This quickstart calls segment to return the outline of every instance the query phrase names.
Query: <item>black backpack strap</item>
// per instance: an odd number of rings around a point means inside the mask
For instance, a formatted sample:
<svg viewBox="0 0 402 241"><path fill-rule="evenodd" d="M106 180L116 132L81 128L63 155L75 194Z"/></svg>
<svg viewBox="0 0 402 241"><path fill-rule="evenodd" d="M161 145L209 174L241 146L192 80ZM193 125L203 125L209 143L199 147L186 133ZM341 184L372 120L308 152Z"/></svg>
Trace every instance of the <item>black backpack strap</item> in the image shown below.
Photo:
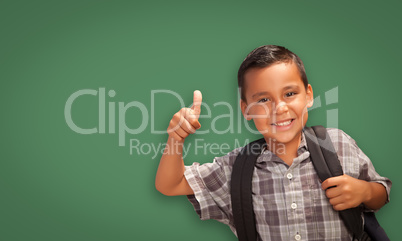
<svg viewBox="0 0 402 241"><path fill-rule="evenodd" d="M330 138L327 132L325 127L321 126L313 126L312 128L317 137L318 143L324 158L324 160L327 166L333 177L338 176L344 175L342 167L340 164L336 151Z"/></svg>
<svg viewBox="0 0 402 241"><path fill-rule="evenodd" d="M255 163L262 150L262 147L265 143L264 138L250 143L243 148L236 158L233 167L230 187L233 216L236 230L239 241L255 241L257 238L257 234L255 221L255 217L253 209L252 194L252 180Z"/></svg>
<svg viewBox="0 0 402 241"><path fill-rule="evenodd" d="M306 126L304 129L305 137L313 165L321 181L325 181L327 178L335 176L343 175L343 171L331 140L326 130L323 126L315 126L311 128ZM360 207L355 207L357 208L347 209L339 212L339 213L345 225L357 240L370 240L364 232L363 229L363 222Z"/></svg>
<svg viewBox="0 0 402 241"><path fill-rule="evenodd" d="M317 136L312 127L305 127L304 130L305 138L309 152L310 152L310 158L321 182L322 182L329 178L333 176L326 162L320 147Z"/></svg>
<svg viewBox="0 0 402 241"><path fill-rule="evenodd" d="M390 240L385 231L380 225L377 220L375 216L374 212L365 212L364 215L364 220L365 220L364 224L364 228L365 232L369 235L372 241L390 241Z"/></svg>

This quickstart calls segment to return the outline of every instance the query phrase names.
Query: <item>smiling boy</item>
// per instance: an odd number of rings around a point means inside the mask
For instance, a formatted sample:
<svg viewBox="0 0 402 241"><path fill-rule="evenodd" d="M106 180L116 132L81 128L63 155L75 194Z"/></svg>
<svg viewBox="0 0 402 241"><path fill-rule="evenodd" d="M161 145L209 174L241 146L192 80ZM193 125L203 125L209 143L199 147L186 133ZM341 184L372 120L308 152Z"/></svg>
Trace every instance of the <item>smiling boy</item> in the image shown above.
<svg viewBox="0 0 402 241"><path fill-rule="evenodd" d="M286 148L280 153L274 153L290 166L294 158L297 157L297 148L301 141L301 131L308 119L307 107L311 107L313 103L313 93L311 85L301 81L300 75L297 67L295 63L280 62L265 68L254 68L250 69L245 73L243 82L241 105L241 109L243 114L247 120L253 119L256 127L260 133L262 133L269 146L268 150L279 150L280 146Z"/></svg>
<svg viewBox="0 0 402 241"><path fill-rule="evenodd" d="M314 169L302 130L308 119L307 109L313 105L313 90L307 79L303 64L299 57L284 47L268 45L253 50L245 59L239 69L238 76L238 83L241 93L241 110L246 120L253 120L257 129L263 136L267 144L256 162L252 181L253 203L259 240L353 240L351 235L340 218L337 211L359 206L368 211L378 210L389 201L391 182L377 173L368 157L360 150L353 139L339 129L327 129L343 168L345 175L328 179L321 183ZM156 188L165 195L187 195L201 219L215 219L228 225L236 235L231 205L230 186L232 166L242 147L236 149L222 157L216 157L213 162L201 165L194 163L190 166L184 166L182 158L182 145L186 137L201 127L198 120L202 98L200 91L194 91L193 107L182 109L173 116L168 128L169 135L165 152L161 159L156 178Z"/></svg>

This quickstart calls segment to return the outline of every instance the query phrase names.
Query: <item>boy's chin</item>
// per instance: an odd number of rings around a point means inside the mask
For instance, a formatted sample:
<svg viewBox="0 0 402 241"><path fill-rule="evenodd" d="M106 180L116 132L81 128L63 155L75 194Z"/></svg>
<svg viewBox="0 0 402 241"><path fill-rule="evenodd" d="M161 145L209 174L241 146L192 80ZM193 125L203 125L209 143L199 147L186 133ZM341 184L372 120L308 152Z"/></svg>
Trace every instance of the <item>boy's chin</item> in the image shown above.
<svg viewBox="0 0 402 241"><path fill-rule="evenodd" d="M288 131L290 132L282 133L269 133L263 134L264 138L268 141L269 141L273 144L285 144L285 145L294 141L295 141L295 139L300 137L301 136L301 132L299 131Z"/></svg>

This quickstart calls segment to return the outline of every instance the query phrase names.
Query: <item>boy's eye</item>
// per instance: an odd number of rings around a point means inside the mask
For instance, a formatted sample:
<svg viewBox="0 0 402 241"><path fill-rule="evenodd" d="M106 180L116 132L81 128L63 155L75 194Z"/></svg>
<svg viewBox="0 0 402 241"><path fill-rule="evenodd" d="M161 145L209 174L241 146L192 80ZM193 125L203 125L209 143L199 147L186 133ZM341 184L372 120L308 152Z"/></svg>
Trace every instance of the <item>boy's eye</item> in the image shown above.
<svg viewBox="0 0 402 241"><path fill-rule="evenodd" d="M263 103L269 101L269 99L267 98L263 98L259 100L258 103Z"/></svg>
<svg viewBox="0 0 402 241"><path fill-rule="evenodd" d="M286 94L286 97L290 97L295 95L297 93L293 92L290 92Z"/></svg>

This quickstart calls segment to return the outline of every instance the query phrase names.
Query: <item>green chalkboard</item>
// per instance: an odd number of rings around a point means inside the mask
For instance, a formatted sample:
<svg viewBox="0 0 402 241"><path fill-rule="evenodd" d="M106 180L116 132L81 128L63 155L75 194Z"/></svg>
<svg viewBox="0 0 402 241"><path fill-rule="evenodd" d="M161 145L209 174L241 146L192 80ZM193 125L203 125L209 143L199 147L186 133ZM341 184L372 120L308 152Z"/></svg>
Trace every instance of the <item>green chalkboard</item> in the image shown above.
<svg viewBox="0 0 402 241"><path fill-rule="evenodd" d="M356 140L361 149L370 157L378 172L393 181L391 201L376 215L391 238L397 241L402 200L399 150L401 117L399 92L402 88L400 72L402 66L400 1L320 1L316 0L276 1L97 1L91 0L53 1L1 1L0 6L0 112L1 143L0 148L0 239L10 241L39 241L218 240L237 240L228 227L214 220L200 221L186 197L168 197L156 192L154 178L167 136L165 132L172 115L181 108L192 104L192 92L197 89L203 91L202 128L186 142L185 164L211 162L214 156L220 156L234 148L258 137L252 124L244 121L238 106L237 69L248 52L261 45L272 44L285 46L300 56L304 62L309 80L313 87L316 105L310 110L308 125L321 124L342 129Z"/></svg>

